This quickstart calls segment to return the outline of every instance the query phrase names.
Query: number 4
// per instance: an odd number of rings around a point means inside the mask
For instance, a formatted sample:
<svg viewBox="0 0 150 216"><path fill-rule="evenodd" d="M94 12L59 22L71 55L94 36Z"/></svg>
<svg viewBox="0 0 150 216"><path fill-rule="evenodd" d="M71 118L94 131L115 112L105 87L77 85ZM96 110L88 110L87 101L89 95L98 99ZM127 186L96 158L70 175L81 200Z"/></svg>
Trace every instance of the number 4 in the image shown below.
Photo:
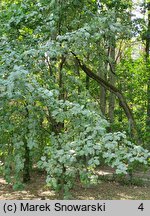
<svg viewBox="0 0 150 216"><path fill-rule="evenodd" d="M141 203L138 208L139 210L143 211L144 209L143 203Z"/></svg>

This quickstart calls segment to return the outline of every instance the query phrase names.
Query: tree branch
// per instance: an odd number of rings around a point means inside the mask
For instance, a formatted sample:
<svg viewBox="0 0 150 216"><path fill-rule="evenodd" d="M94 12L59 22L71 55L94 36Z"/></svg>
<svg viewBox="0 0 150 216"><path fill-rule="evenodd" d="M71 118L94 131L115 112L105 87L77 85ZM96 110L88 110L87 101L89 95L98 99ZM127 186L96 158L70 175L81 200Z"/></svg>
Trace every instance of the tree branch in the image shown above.
<svg viewBox="0 0 150 216"><path fill-rule="evenodd" d="M102 86L106 89L110 91L111 92L116 95L116 96L119 100L120 104L124 111L128 119L130 125L132 129L131 133L133 134L131 135L137 136L136 126L132 111L127 103L125 98L119 89L118 89L114 86L109 83L101 78L101 77L96 74L82 62L81 61L76 55L77 54L72 53L75 57L77 60L79 65L84 72L90 77L96 81Z"/></svg>

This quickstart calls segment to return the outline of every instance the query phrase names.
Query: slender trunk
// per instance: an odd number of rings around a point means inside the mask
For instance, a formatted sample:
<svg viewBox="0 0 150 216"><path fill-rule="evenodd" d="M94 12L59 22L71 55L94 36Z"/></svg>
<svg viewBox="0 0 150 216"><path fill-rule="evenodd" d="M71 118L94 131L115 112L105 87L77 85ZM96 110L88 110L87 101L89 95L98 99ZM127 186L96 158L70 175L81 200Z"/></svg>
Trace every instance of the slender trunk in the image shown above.
<svg viewBox="0 0 150 216"><path fill-rule="evenodd" d="M24 148L25 152L24 157L25 161L24 161L23 176L23 183L25 183L29 181L30 181L30 150L28 146L27 140L28 139L24 138Z"/></svg>
<svg viewBox="0 0 150 216"><path fill-rule="evenodd" d="M109 100L109 111L108 116L109 114L109 119L110 123L113 123L114 121L114 116L115 102L115 95L111 92L110 91ZM114 75L112 74L110 74L110 78L111 82L110 82L114 87L115 85L116 79Z"/></svg>
<svg viewBox="0 0 150 216"><path fill-rule="evenodd" d="M103 115L105 116L106 112L106 88L104 88L104 87L100 85L100 108ZM107 77L105 72L101 72L103 73L100 73L101 78L105 80L106 82Z"/></svg>
<svg viewBox="0 0 150 216"><path fill-rule="evenodd" d="M119 112L118 117L118 121L121 122L123 121L123 112L122 111L124 110L120 109ZM123 84L119 83L119 89L122 93L122 85ZM120 101L119 102L119 106L121 106Z"/></svg>
<svg viewBox="0 0 150 216"><path fill-rule="evenodd" d="M150 55L149 57L150 47L150 1L147 6L148 6L148 27L147 31L146 44L146 60L147 70L149 73L150 69L150 65L149 67L150 61L149 59ZM149 76L147 84L147 114L146 125L147 127L146 126L147 130L147 141L149 144L150 140L150 76Z"/></svg>
<svg viewBox="0 0 150 216"><path fill-rule="evenodd" d="M59 100L64 100L64 92L63 77L63 71L62 73L63 66L65 62L65 60L66 60L64 56L62 56L59 66L59 74L58 78L59 90L60 91L59 96ZM62 130L64 128L64 124L63 122L59 122L57 123L53 118L53 127L52 125L53 131L57 134L59 134Z"/></svg>
<svg viewBox="0 0 150 216"><path fill-rule="evenodd" d="M106 99L107 101L106 97L107 93L106 87L105 89L104 87L100 85L100 107L101 111L104 116L106 115ZM99 75L103 80L107 81L108 71L108 66L109 66L107 61L102 64L104 64L104 68L102 71L100 65L99 67ZM109 48L107 51L107 55L109 55ZM100 57L98 58L101 58L101 54Z"/></svg>
<svg viewBox="0 0 150 216"><path fill-rule="evenodd" d="M30 148L29 150L27 139L25 135L24 136L23 140L24 144L24 152L25 150L24 156L24 160L26 161L24 161L23 176L23 182L25 183L29 181L30 181ZM25 107L26 111L26 116L27 120L29 118L29 114L28 109L29 108ZM28 135L28 131L27 129L27 133Z"/></svg>
<svg viewBox="0 0 150 216"><path fill-rule="evenodd" d="M90 78L86 73L86 89L89 90L90 86ZM88 52L87 59L88 61L89 59L89 54Z"/></svg>
<svg viewBox="0 0 150 216"><path fill-rule="evenodd" d="M76 59L74 60L76 73L79 78L80 78L80 70L79 65L77 60ZM78 94L80 94L81 90L80 86L78 84Z"/></svg>
<svg viewBox="0 0 150 216"><path fill-rule="evenodd" d="M115 38L110 48L110 56L111 60L110 65L109 76L110 82L114 87L116 84L115 69L116 65L115 64ZM110 123L113 123L114 121L114 117L115 101L115 95L111 92L110 91L109 104L109 117Z"/></svg>
<svg viewBox="0 0 150 216"><path fill-rule="evenodd" d="M64 56L62 56L59 66L59 78L58 76L59 88L60 92L59 99L61 100L62 99L63 101L64 97L64 92L63 77L63 71L62 73L63 66L65 62L65 60L66 60Z"/></svg>

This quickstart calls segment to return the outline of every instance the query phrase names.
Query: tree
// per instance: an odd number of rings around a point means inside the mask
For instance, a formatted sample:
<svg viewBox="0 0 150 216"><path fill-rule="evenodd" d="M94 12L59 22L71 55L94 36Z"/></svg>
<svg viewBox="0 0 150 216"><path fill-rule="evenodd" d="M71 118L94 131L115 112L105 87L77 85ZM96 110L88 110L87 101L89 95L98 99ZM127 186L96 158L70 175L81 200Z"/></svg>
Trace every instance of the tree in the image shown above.
<svg viewBox="0 0 150 216"><path fill-rule="evenodd" d="M101 1L101 8L97 8L97 1L74 1L70 0L64 1L57 0L51 1L45 0L33 1L16 0L3 2L0 18L2 37L0 43L2 48L0 51L0 87L1 107L0 120L2 123L0 130L2 134L0 138L2 144L0 152L5 162L5 176L8 182L11 182L10 174L14 174L13 184L15 189L22 186L22 182L26 182L30 179L33 165L38 165L47 170L47 183L59 191L66 195L71 188L76 179L79 177L82 183L96 182L95 168L103 161L107 164L116 168L117 173L124 173L133 168L133 164L138 163L142 163L147 164L149 153L141 147L129 142L125 133L118 132L114 133L108 133L108 126L110 126L106 119L108 113L106 104L111 101L106 100L109 92L109 98L113 99L110 118L113 122L115 109L119 109L114 102L116 96L119 100L120 105L123 109L134 132L136 127L132 111L127 102L126 95L118 88L119 78L115 81L118 71L118 67L117 60L121 58L119 46L120 41L126 42L131 39L132 33L131 20L128 13L126 14L130 8L130 1L126 3L123 1ZM103 96L99 99L100 89ZM99 107L98 102L102 103ZM123 152L120 157L121 150ZM131 150L133 154L129 153Z"/></svg>

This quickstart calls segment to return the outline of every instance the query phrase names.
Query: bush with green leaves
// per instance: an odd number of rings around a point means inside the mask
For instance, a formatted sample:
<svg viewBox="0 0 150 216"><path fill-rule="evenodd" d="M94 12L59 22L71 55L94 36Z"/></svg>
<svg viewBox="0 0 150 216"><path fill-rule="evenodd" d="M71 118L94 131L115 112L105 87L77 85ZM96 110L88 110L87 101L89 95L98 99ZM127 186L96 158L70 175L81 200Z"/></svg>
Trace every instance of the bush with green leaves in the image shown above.
<svg viewBox="0 0 150 216"><path fill-rule="evenodd" d="M101 146L99 140L103 137L106 132L106 128L108 125L107 121L103 118L101 116L96 110L89 108L92 106L92 102L88 102L84 105L73 102L58 100L52 113L53 118L58 122L64 122L64 131L56 135L57 134L52 133L50 137L50 146L45 147L45 156L42 157L40 163L39 161L39 166L45 168L48 174L47 181L48 184L52 185L54 189L59 190L63 190L66 194L70 188L72 188L74 181L79 177L83 183L87 183L92 180L93 184L96 180L93 172L96 167L100 163L99 156L100 158Z"/></svg>
<svg viewBox="0 0 150 216"><path fill-rule="evenodd" d="M47 173L47 184L53 187L57 191L61 191L64 195L68 197L69 191L73 187L76 180L80 179L81 183L88 185L89 184L96 184L98 177L95 170L101 163L103 159L107 165L115 168L117 174L126 174L134 168L134 163L147 164L150 153L140 146L135 145L129 141L127 139L125 132L107 133L108 122L95 110L91 109L89 105L91 102L84 105L67 101L58 100L56 105L55 103L55 110L52 111L53 118L58 122L64 122L64 131L58 134L52 133L50 137L50 146L45 147L45 153L38 164L42 168L46 169Z"/></svg>
<svg viewBox="0 0 150 216"><path fill-rule="evenodd" d="M132 143L128 140L126 135L125 132L121 133L122 132L116 132L114 133L109 133L104 136L103 141L103 147L104 145L103 154L104 159L105 157L105 162L109 165L114 168L116 168L116 173L119 174L125 174L130 173L136 169L138 165L142 164L147 166L148 164L148 159L150 155L149 151L138 145L136 145Z"/></svg>

